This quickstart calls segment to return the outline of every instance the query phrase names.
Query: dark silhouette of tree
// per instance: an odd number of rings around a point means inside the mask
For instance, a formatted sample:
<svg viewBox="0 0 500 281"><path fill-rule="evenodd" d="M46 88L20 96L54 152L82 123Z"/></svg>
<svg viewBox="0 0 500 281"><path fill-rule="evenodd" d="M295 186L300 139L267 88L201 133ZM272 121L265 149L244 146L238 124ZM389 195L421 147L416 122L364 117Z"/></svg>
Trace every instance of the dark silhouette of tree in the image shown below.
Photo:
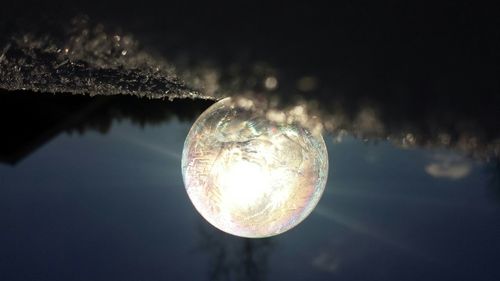
<svg viewBox="0 0 500 281"><path fill-rule="evenodd" d="M200 238L197 250L209 255L210 260L209 281L216 281L237 280L246 281L255 281L266 280L268 272L268 260L274 246L272 238L254 239L243 238L232 236L205 224L200 224L199 229Z"/></svg>

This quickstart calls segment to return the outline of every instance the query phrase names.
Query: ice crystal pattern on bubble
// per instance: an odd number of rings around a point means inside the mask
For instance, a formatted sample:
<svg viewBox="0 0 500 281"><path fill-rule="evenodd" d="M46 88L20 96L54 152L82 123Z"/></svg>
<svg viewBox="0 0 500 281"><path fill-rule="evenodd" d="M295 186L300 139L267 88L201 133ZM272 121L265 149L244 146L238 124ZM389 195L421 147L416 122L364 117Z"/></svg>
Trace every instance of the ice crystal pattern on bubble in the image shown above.
<svg viewBox="0 0 500 281"><path fill-rule="evenodd" d="M203 113L193 125L185 142L182 160L182 171L187 192L194 206L205 219L216 227L230 234L245 237L264 237L276 235L286 231L297 225L309 215L319 201L325 187L328 169L328 158L325 144L321 135L317 133L313 134L305 128L295 123L278 123L268 119L262 110L258 110L251 102L240 102L232 98L226 98L213 105Z"/></svg>

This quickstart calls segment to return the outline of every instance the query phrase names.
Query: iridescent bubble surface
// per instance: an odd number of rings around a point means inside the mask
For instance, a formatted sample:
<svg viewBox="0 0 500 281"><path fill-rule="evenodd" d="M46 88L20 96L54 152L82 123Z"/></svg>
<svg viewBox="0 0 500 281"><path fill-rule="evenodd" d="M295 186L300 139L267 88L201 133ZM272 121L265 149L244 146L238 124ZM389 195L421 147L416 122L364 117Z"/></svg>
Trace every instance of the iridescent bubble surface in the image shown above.
<svg viewBox="0 0 500 281"><path fill-rule="evenodd" d="M209 107L197 120L192 127L185 141L182 160L182 170L185 186L190 199L200 214L213 225L223 231L238 236L255 238L273 236L287 231L301 222L309 215L317 204L324 190L328 172L328 158L325 143L320 133L315 133L293 122L279 122L269 118L264 109L260 109L250 100L239 98L226 98Z"/></svg>

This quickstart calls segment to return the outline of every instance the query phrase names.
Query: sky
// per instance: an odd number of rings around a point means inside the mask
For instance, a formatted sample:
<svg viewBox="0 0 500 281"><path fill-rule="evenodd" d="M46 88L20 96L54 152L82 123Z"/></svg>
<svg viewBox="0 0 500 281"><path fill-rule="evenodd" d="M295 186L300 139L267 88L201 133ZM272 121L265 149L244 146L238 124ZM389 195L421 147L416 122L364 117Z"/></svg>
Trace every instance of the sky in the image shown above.
<svg viewBox="0 0 500 281"><path fill-rule="evenodd" d="M469 159L452 151L435 149L403 149L385 141L367 142L348 137L339 142L336 138L326 136L330 167L326 189L317 207L305 221L286 233L266 239L244 239L221 232L203 220L191 204L183 185L180 161L184 140L192 123L173 120L164 123L139 127L127 121L115 121L107 134L88 131L82 134L61 134L15 166L0 164L0 280L293 280L498 280L500 276L499 264L500 250L500 201L491 182L492 173L488 163Z"/></svg>

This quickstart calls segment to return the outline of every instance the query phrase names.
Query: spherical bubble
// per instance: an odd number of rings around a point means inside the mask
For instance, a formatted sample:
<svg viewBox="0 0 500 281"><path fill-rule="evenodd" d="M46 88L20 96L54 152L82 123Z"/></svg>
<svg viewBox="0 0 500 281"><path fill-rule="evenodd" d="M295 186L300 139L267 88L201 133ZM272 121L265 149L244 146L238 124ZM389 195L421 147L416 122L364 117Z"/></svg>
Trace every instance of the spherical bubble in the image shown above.
<svg viewBox="0 0 500 281"><path fill-rule="evenodd" d="M277 122L272 118L267 117L265 111L260 109L247 99L226 98L209 107L197 120L192 127L185 141L182 159L182 170L185 186L190 199L200 214L210 223L221 230L234 235L253 238L273 236L285 232L303 221L312 211L317 204L325 187L328 170L328 159L326 147L322 136L294 123Z"/></svg>

